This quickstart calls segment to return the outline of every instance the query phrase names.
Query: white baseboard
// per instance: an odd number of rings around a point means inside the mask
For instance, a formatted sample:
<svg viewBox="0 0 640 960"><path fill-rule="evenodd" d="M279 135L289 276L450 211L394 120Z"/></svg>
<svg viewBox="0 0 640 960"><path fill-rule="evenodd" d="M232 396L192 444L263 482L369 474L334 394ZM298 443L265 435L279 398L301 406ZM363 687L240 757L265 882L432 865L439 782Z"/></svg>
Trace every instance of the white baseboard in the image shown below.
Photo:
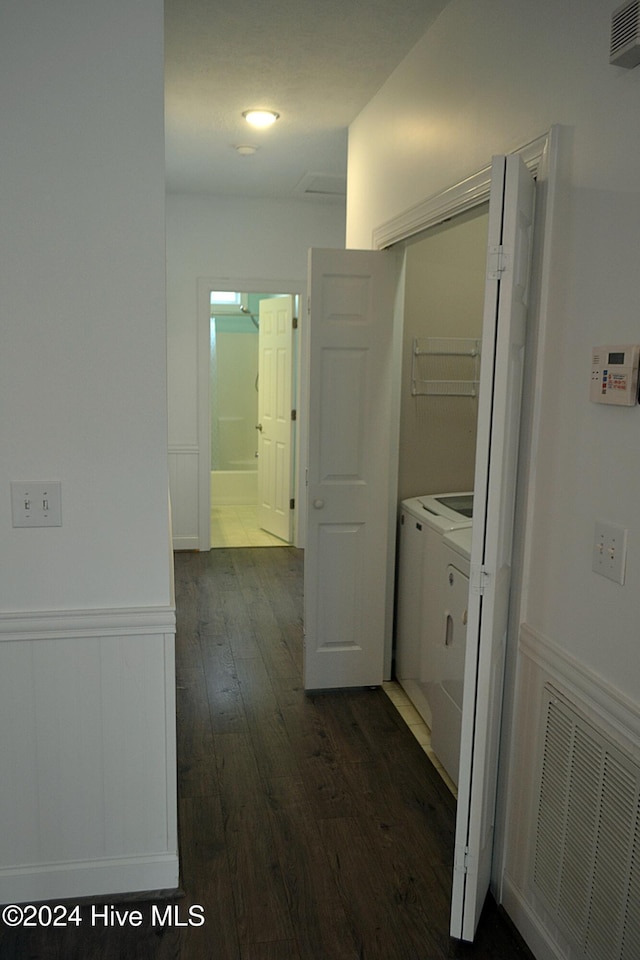
<svg viewBox="0 0 640 960"><path fill-rule="evenodd" d="M565 960L564 956L559 950L548 934L542 923L525 900L523 895L507 873L503 874L502 900L502 906L516 927L537 960Z"/></svg>
<svg viewBox="0 0 640 960"><path fill-rule="evenodd" d="M0 904L107 897L120 892L124 894L146 891L169 890L177 889L179 881L179 865L177 854L151 857L110 859L81 862L59 863L0 870Z"/></svg>
<svg viewBox="0 0 640 960"><path fill-rule="evenodd" d="M174 551L198 551L200 548L200 542L198 536L173 536L173 547Z"/></svg>

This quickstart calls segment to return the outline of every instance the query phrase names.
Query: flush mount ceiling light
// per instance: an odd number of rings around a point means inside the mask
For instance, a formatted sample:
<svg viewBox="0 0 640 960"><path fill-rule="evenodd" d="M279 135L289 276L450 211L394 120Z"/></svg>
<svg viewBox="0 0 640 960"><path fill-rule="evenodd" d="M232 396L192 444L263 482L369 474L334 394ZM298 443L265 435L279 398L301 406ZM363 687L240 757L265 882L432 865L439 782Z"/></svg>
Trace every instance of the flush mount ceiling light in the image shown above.
<svg viewBox="0 0 640 960"><path fill-rule="evenodd" d="M240 144L235 147L236 151L243 156L249 156L255 154L258 148L256 146L247 144Z"/></svg>
<svg viewBox="0 0 640 960"><path fill-rule="evenodd" d="M242 115L248 123L256 127L263 128L271 126L279 118L279 114L275 111L260 109L251 109L243 112Z"/></svg>

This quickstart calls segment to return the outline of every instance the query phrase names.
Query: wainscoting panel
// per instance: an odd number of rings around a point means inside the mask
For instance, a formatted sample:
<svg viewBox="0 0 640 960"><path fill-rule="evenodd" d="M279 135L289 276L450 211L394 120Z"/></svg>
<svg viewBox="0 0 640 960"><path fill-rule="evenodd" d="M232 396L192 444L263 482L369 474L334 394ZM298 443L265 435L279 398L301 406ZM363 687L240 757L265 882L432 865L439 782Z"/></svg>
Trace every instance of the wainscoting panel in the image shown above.
<svg viewBox="0 0 640 960"><path fill-rule="evenodd" d="M199 447L194 445L172 445L169 449L169 479L172 511L173 533L173 546L175 550L199 550L198 508L199 504L198 486L199 466Z"/></svg>
<svg viewBox="0 0 640 960"><path fill-rule="evenodd" d="M13 615L0 619L0 763L3 785L0 794L0 902L48 899L177 887L178 876L175 773L175 677L174 654L175 616L172 608L147 610L87 611Z"/></svg>
<svg viewBox="0 0 640 960"><path fill-rule="evenodd" d="M509 827L503 886L503 903L538 957L568 960L629 960L640 956L640 916L637 910L640 887L640 707L549 640L522 626L516 725L509 781Z"/></svg>

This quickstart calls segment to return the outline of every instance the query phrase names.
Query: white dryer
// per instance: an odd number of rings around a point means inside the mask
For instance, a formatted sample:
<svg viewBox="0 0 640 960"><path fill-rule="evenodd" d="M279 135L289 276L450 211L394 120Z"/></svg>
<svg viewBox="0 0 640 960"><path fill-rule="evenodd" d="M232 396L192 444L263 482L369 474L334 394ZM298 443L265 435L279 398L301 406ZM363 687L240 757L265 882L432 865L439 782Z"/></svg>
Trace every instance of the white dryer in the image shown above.
<svg viewBox="0 0 640 960"><path fill-rule="evenodd" d="M446 532L442 538L439 560L439 575L433 586L434 603L438 610L439 623L437 641L438 648L433 658L434 670L425 687L432 712L431 744L435 753L452 780L457 786L460 752L460 743L469 587L469 578L472 528Z"/></svg>
<svg viewBox="0 0 640 960"><path fill-rule="evenodd" d="M435 668L433 661L434 651L437 647L434 624L439 622L439 612L433 587L438 578L441 543L444 534L471 527L473 493L461 493L428 495L403 501L401 505L400 520L396 612L395 676L429 727L432 727L432 713L428 690Z"/></svg>

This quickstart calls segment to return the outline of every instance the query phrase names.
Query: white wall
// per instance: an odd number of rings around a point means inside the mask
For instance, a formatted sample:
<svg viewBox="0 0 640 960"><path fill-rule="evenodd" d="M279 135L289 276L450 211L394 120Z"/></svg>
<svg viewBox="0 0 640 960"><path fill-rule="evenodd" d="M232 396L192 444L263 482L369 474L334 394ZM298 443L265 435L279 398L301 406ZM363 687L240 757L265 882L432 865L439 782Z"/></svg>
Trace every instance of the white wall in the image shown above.
<svg viewBox="0 0 640 960"><path fill-rule="evenodd" d="M460 216L432 231L425 237L407 248L403 337L403 352L398 491L399 500L428 493L465 490L473 488L477 417L477 396L411 396L412 371L419 376L451 377L470 376L473 371L473 361L417 359L414 371L413 356L413 338L439 337L480 339L482 335L483 302L488 221L487 205L482 205L479 209Z"/></svg>
<svg viewBox="0 0 640 960"><path fill-rule="evenodd" d="M542 401L539 444L534 465L537 481L526 614L531 625L589 663L593 669L636 700L640 700L640 660L637 654L637 596L640 589L640 518L636 495L640 448L637 442L640 409L618 410L588 403L590 347L598 342L638 342L637 287L640 241L640 197L637 174L640 136L637 114L640 72L608 66L609 9L598 0L584 2L505 0L454 0L351 127L347 246L370 244L373 227L486 165L492 154L517 148L557 123L565 125L565 171L543 365L537 381ZM594 518L602 517L628 526L630 533L626 586L620 587L590 573Z"/></svg>
<svg viewBox="0 0 640 960"><path fill-rule="evenodd" d="M306 294L307 252L310 246L344 247L345 212L342 204L296 200L286 201L171 194L167 196L167 287L170 463L175 545L189 548L198 547L198 339L197 286L199 278L247 280L244 290L266 291L259 286L259 280L287 280L287 288L273 292ZM301 313L304 319L306 311L303 298Z"/></svg>
<svg viewBox="0 0 640 960"><path fill-rule="evenodd" d="M532 487L526 523L522 617L529 637L578 665L585 675L636 710L640 709L640 660L637 641L640 582L640 512L637 505L637 479L640 469L640 408L613 409L588 402L591 345L606 342L639 342L638 279L640 264L640 193L638 185L640 69L625 70L608 65L610 16L617 3L588 0L452 0L440 17L351 126L349 152L347 246L370 245L373 228L486 166L492 154L512 151L560 123L560 182L547 304L535 387L526 412L530 417L534 401L533 443L526 453L525 474ZM590 572L595 518L617 522L630 530L626 585L619 586ZM515 740L514 752L520 749L521 772L532 765L536 743ZM515 726L533 693L526 688L516 705ZM512 870L520 852L506 849Z"/></svg>
<svg viewBox="0 0 640 960"><path fill-rule="evenodd" d="M0 357L0 674L16 695L0 702L2 769L13 771L4 781L0 844L0 895L17 895L22 876L35 899L75 890L71 875L99 874L111 852L101 845L95 817L129 834L140 813L140 799L146 791L154 811L148 834L137 844L119 846L108 881L85 884L85 889L134 889L141 883L177 880L171 725L151 723L171 712L173 620L167 488L167 457L163 119L163 6L161 0L67 0L63 3L28 0L3 5L0 59L2 167L0 233L1 344ZM14 530L11 521L9 481L42 479L62 482L62 527ZM130 798L122 770L130 768L138 750L154 758L137 782L138 800ZM169 867L158 874L136 864L137 879L132 881L125 865L127 851ZM119 766L105 756L118 738L122 738ZM136 735L127 738L117 724L136 726ZM55 664L55 682L47 683L46 663ZM68 836L72 823L84 824L82 835ZM96 787L103 789L102 807L95 807ZM108 705L119 703L116 721ZM26 783L32 799L25 807Z"/></svg>
<svg viewBox="0 0 640 960"><path fill-rule="evenodd" d="M216 426L211 429L218 439L218 458L215 470L258 470L255 455L257 448L258 398L257 384L258 368L258 332L252 325L252 330L216 332L216 364L218 368L217 377L211 385L212 400L211 407L211 417ZM212 470L215 461L212 454Z"/></svg>
<svg viewBox="0 0 640 960"><path fill-rule="evenodd" d="M1 429L0 496L1 551L7 559L0 582L0 609L10 610L168 603L169 593L166 493L166 418L163 223L163 134L161 2L149 0L133 5L121 0L106 5L96 0L58 5L32 0L3 9L1 72L3 165L0 250L3 326L0 384ZM9 480L62 480L63 524L60 529L11 529Z"/></svg>

